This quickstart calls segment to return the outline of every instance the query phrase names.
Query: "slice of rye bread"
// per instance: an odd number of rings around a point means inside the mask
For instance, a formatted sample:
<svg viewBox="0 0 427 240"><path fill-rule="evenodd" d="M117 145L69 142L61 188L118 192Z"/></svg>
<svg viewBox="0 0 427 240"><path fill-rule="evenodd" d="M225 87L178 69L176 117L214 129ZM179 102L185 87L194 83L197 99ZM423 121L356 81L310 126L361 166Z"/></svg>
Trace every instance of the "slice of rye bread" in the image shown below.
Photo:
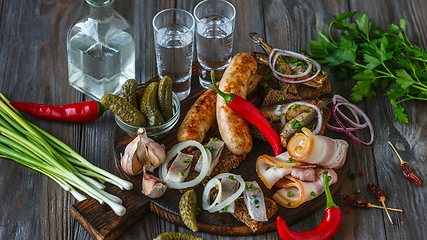
<svg viewBox="0 0 427 240"><path fill-rule="evenodd" d="M263 222L259 222L255 220L250 216L247 208L243 199L241 198L240 198L235 201L235 208L234 213L232 213L233 216L240 221L244 223L255 233L263 224ZM264 197L265 201L265 205L267 214L267 219L269 219L276 214L277 210L278 210L276 202L274 200Z"/></svg>
<svg viewBox="0 0 427 240"><path fill-rule="evenodd" d="M325 129L331 115L331 111L329 108L326 108L322 109L322 117L323 117L322 121L322 125L319 135L323 135ZM268 141L262 132L259 131L258 128L252 127L250 128L250 132L253 138L258 139L264 141ZM274 122L271 124L274 130L275 129L280 135L280 132L282 128L281 122ZM311 122L314 124L314 129L317 125L317 117Z"/></svg>
<svg viewBox="0 0 427 240"><path fill-rule="evenodd" d="M211 178L221 173L226 173L237 167L241 162L245 159L246 155L235 155L224 146L224 148L220 157L217 164L210 175L205 177L201 182L204 186ZM191 165L188 176L186 177L185 181L190 181L196 178L199 174L199 172L195 171L195 166L201 154L200 150L196 149L198 150L193 150L190 154L194 156ZM178 189L182 193L199 185L199 184L193 187L184 189Z"/></svg>
<svg viewBox="0 0 427 240"><path fill-rule="evenodd" d="M281 102L279 101L291 100L312 99L317 98L323 95L328 94L330 93L331 89L331 85L329 81L325 80L320 88L315 88L304 85L300 85L298 89L298 95L292 95L280 90L273 90L269 91L263 101L262 106L270 105L271 104Z"/></svg>

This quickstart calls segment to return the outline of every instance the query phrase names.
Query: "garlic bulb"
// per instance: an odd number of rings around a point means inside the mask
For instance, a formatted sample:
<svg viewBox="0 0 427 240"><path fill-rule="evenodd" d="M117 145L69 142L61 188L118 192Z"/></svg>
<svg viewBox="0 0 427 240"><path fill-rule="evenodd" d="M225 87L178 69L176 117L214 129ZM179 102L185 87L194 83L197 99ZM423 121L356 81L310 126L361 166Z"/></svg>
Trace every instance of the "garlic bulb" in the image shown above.
<svg viewBox="0 0 427 240"><path fill-rule="evenodd" d="M125 173L129 175L136 175L141 173L143 169L150 171L152 171L161 164L165 161L166 155L164 148L158 143L148 137L145 128L138 128L138 136L135 138L126 146L123 157L120 160L122 168Z"/></svg>
<svg viewBox="0 0 427 240"><path fill-rule="evenodd" d="M139 160L137 156L137 153L140 140L139 138L135 138L132 142L127 145L125 149L124 154L120 160L121 166L124 172L129 175L137 175L141 173L143 169L143 166Z"/></svg>

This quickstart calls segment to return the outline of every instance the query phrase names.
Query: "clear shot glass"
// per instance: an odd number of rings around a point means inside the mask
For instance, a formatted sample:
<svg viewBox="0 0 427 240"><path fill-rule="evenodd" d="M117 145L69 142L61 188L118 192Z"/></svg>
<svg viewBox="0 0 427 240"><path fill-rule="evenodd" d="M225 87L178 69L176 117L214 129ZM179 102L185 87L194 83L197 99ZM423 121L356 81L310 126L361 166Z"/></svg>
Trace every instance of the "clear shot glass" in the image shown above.
<svg viewBox="0 0 427 240"><path fill-rule="evenodd" d="M180 9L165 9L157 14L153 19L153 23L155 44L156 58L158 73L160 79L168 75L172 80L173 86L173 90L178 97L180 101L188 97L191 91L191 77L192 71L193 49L195 22L194 17L187 11Z"/></svg>
<svg viewBox="0 0 427 240"><path fill-rule="evenodd" d="M215 71L216 80L219 82L220 78L230 62L232 54L236 10L232 4L223 0L205 0L196 5L193 12L196 22L196 39L197 59L200 65L199 70L199 81L201 86L207 89L212 86L210 75L211 70Z"/></svg>

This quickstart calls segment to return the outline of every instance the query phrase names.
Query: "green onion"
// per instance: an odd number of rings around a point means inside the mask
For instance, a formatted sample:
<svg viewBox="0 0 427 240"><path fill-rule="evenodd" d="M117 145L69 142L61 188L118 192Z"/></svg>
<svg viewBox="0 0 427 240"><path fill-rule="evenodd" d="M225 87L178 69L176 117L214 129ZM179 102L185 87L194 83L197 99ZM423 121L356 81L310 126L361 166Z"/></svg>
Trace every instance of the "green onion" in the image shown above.
<svg viewBox="0 0 427 240"><path fill-rule="evenodd" d="M184 172L183 171L179 171L179 174L182 176L184 176Z"/></svg>
<svg viewBox="0 0 427 240"><path fill-rule="evenodd" d="M287 160L286 159L286 163L294 163L297 161L291 157Z"/></svg>
<svg viewBox="0 0 427 240"><path fill-rule="evenodd" d="M99 182L108 182L114 184L120 188L129 190L132 189L132 183L124 180L104 170L93 165L72 149L67 145L45 131L24 119L22 115L14 108L10 104L4 95L0 94L1 99L0 104L0 157L8 158L44 174L59 184L64 190L68 191L79 201L86 199L86 195L90 196L102 204L107 203L115 213L120 216L124 215L126 210L121 204L121 200L117 197L104 191L105 185Z"/></svg>
<svg viewBox="0 0 427 240"><path fill-rule="evenodd" d="M190 163L191 160L189 159L185 159L181 161L184 163Z"/></svg>
<svg viewBox="0 0 427 240"><path fill-rule="evenodd" d="M265 88L269 87L269 86L266 82L262 82L259 84Z"/></svg>
<svg viewBox="0 0 427 240"><path fill-rule="evenodd" d="M204 147L205 149L210 151L212 153L214 149L214 147L209 147L206 145L204 145Z"/></svg>
<svg viewBox="0 0 427 240"><path fill-rule="evenodd" d="M292 197L293 196L292 192L288 191L287 193L287 197Z"/></svg>
<svg viewBox="0 0 427 240"><path fill-rule="evenodd" d="M266 166L265 171L267 171L271 168L269 167L267 167Z"/></svg>

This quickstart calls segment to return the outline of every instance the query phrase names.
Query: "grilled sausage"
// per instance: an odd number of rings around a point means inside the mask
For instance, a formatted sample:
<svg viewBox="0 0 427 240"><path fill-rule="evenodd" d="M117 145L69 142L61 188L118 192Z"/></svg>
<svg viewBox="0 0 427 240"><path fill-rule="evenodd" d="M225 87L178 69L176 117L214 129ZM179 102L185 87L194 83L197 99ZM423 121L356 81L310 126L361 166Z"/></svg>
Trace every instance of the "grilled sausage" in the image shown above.
<svg viewBox="0 0 427 240"><path fill-rule="evenodd" d="M230 151L237 155L243 155L248 153L252 147L252 137L251 137L248 125L245 119L236 113L227 106L226 103L222 97L218 95L217 98L216 110L218 127L221 137ZM226 93L233 93L243 98L246 98L250 80L258 65L252 55L245 53L239 53L233 57L228 67L225 71L219 84L220 90Z"/></svg>
<svg viewBox="0 0 427 240"><path fill-rule="evenodd" d="M195 102L187 113L184 119L179 128L177 136L179 142L185 142L183 141L193 140L197 141L201 143L204 139L207 132L216 120L216 110L217 94L213 87L204 92ZM263 76L254 74L251 78L247 94L249 94L256 89L257 86Z"/></svg>
<svg viewBox="0 0 427 240"><path fill-rule="evenodd" d="M201 143L204 139L206 133L215 121L216 111L217 93L213 87L206 91L198 98L190 109L187 113L178 131L178 141L182 142L190 140L194 140Z"/></svg>

